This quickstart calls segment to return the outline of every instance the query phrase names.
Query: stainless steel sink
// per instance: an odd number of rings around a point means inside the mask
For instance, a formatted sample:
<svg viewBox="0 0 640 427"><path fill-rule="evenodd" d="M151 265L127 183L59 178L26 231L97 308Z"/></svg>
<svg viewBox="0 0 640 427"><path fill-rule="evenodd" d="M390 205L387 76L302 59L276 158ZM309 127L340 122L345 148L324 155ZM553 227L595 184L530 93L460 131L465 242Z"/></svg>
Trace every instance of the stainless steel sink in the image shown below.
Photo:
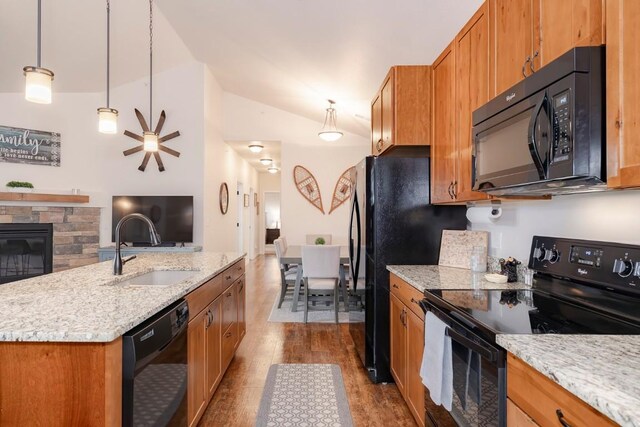
<svg viewBox="0 0 640 427"><path fill-rule="evenodd" d="M116 283L120 286L168 286L187 280L199 272L198 270L156 270L158 271L153 271Z"/></svg>

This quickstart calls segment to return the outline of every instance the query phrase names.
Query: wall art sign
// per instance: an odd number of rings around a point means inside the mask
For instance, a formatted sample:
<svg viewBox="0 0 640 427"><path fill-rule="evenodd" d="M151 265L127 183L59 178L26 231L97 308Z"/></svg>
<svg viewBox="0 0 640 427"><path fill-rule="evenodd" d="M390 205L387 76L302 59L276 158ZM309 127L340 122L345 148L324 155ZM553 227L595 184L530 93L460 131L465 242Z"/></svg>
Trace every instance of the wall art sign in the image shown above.
<svg viewBox="0 0 640 427"><path fill-rule="evenodd" d="M61 142L60 133L50 132L3 126L0 126L0 162L41 165L60 167L60 144Z"/></svg>

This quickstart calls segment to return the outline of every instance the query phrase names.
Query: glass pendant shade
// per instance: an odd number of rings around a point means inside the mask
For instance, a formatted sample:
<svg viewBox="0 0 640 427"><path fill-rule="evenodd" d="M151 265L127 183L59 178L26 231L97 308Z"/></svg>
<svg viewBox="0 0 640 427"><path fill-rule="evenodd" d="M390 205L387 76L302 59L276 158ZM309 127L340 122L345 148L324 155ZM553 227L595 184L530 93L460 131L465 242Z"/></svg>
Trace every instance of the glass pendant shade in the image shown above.
<svg viewBox="0 0 640 427"><path fill-rule="evenodd" d="M280 170L276 167L272 166L273 167L269 167L267 170L269 173L274 174L278 172Z"/></svg>
<svg viewBox="0 0 640 427"><path fill-rule="evenodd" d="M262 158L261 160L260 158L260 163L266 166L270 165L272 163L272 159L268 158Z"/></svg>
<svg viewBox="0 0 640 427"><path fill-rule="evenodd" d="M329 104L329 108L326 109L326 113L325 120L322 130L318 134L319 137L324 140L329 142L339 140L343 135L343 133L337 130L336 119L336 110L332 106L336 103L332 100L328 100Z"/></svg>
<svg viewBox="0 0 640 427"><path fill-rule="evenodd" d="M118 111L114 109L110 108L98 108L98 129L100 133L111 134L117 133L117 123Z"/></svg>
<svg viewBox="0 0 640 427"><path fill-rule="evenodd" d="M256 144L250 144L249 147L250 151L254 153L260 153L263 149L264 148L262 145Z"/></svg>
<svg viewBox="0 0 640 427"><path fill-rule="evenodd" d="M143 133L144 145L144 151L149 152L157 152L158 150L158 135L153 132L148 131Z"/></svg>
<svg viewBox="0 0 640 427"><path fill-rule="evenodd" d="M25 99L28 101L41 104L51 104L52 100L52 88L53 72L47 69L33 66L28 66L23 68L26 82L25 89Z"/></svg>

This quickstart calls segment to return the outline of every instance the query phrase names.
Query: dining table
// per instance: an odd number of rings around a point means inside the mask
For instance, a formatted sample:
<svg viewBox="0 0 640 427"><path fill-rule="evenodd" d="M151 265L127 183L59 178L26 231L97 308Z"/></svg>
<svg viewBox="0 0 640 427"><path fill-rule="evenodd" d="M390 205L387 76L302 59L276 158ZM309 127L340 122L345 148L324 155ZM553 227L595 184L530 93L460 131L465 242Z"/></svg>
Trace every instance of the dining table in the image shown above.
<svg viewBox="0 0 640 427"><path fill-rule="evenodd" d="M302 245L289 245L281 256L281 263L287 265L293 264L298 265L298 270L294 290L292 309L292 312L297 312L301 286L303 276L302 253ZM347 265L350 263L349 250L347 246L340 246L340 265ZM340 280L343 285L343 297L344 301L348 301L348 290L346 284L345 268L340 268ZM348 303L345 303L345 307L348 312Z"/></svg>

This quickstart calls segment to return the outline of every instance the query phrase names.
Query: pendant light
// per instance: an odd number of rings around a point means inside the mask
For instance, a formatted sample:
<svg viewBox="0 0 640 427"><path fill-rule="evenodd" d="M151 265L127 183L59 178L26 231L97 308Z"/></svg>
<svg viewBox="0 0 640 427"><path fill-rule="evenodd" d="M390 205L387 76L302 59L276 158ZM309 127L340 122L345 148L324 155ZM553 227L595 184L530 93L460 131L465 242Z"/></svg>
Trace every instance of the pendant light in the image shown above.
<svg viewBox="0 0 640 427"><path fill-rule="evenodd" d="M25 78L25 99L28 101L41 104L51 104L52 100L52 82L54 74L51 70L41 67L41 0L37 0L37 66L25 66L23 70Z"/></svg>
<svg viewBox="0 0 640 427"><path fill-rule="evenodd" d="M328 100L329 106L326 111L325 121L321 131L317 135L322 139L329 142L339 140L343 135L343 133L337 130L336 121L336 111L334 107L335 102L332 100Z"/></svg>
<svg viewBox="0 0 640 427"><path fill-rule="evenodd" d="M149 83L150 91L149 124L153 123L152 107L153 109L153 97L152 99L153 91L153 0L149 0L149 53L150 75ZM144 151L153 153L158 151L158 136L156 132L150 130L143 133L143 145Z"/></svg>
<svg viewBox="0 0 640 427"><path fill-rule="evenodd" d="M107 134L115 134L117 131L117 124L118 110L110 108L109 104L110 96L110 0L107 0L107 56L106 63L107 67L106 72L106 107L100 108L97 109L98 115L98 128L99 132Z"/></svg>

